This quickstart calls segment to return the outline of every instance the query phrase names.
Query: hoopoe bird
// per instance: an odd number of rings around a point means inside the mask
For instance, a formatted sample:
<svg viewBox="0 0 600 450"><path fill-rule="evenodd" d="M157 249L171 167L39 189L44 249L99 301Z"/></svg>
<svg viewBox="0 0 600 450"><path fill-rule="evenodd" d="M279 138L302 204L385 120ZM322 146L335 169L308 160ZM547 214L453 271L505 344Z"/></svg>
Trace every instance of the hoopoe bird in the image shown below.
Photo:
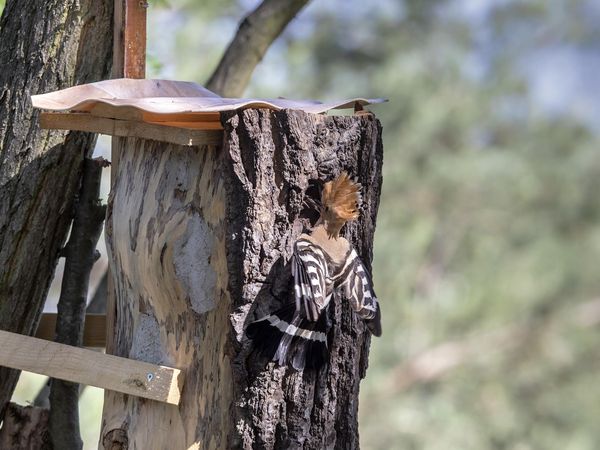
<svg viewBox="0 0 600 450"><path fill-rule="evenodd" d="M319 368L328 361L328 333L330 326L327 311L334 294L341 292L356 313L362 318L373 335L380 336L382 331L380 306L372 286L371 278L363 263L349 241L338 235L345 222L358 219L361 200L360 185L343 172L339 177L324 184L320 203L313 202L321 215L310 233L303 233L294 244L291 268L294 281L294 302L250 324L245 332L262 353L269 356L280 365L290 365L298 370Z"/></svg>

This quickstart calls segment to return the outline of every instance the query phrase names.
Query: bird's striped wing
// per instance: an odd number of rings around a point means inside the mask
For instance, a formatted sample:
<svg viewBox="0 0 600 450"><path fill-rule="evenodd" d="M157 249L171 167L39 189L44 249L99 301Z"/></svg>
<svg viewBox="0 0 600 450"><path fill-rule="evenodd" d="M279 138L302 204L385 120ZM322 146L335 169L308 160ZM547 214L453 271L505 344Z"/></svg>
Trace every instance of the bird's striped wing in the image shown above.
<svg viewBox="0 0 600 450"><path fill-rule="evenodd" d="M331 299L331 292L328 296L327 289L328 267L326 258L322 249L307 239L301 238L296 241L294 248L294 252L292 260L292 272L294 279L294 291L297 311L305 316L309 321L316 322L319 318Z"/></svg>
<svg viewBox="0 0 600 450"><path fill-rule="evenodd" d="M295 243L291 264L294 281L294 302L249 325L246 332L262 352L281 365L290 365L298 370L321 368L328 360L327 334L329 326L327 315L327 307L332 295L331 291L327 296L327 285L328 269L326 257L320 248L307 239L301 238Z"/></svg>
<svg viewBox="0 0 600 450"><path fill-rule="evenodd" d="M381 325L381 315L379 303L375 293L370 275L360 258L354 249L352 249L347 259L344 267L338 279L336 285L342 289L345 297L349 300L352 307L366 323L370 331L376 336L380 336L382 332Z"/></svg>

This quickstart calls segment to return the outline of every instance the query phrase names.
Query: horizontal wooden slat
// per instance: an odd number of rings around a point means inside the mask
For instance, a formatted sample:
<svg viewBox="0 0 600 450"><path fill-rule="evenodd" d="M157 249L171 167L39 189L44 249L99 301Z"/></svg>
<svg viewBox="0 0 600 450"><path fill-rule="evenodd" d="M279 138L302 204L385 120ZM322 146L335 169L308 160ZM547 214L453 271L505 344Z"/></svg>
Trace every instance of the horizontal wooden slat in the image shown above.
<svg viewBox="0 0 600 450"><path fill-rule="evenodd" d="M209 122L214 122L220 124L220 112L192 113L154 113L148 112L129 106L121 106L117 107L103 103L97 103L89 111L92 115L105 118L118 119L142 122L167 122L171 123L186 122L198 122L202 123Z"/></svg>
<svg viewBox="0 0 600 450"><path fill-rule="evenodd" d="M177 369L105 354L95 351L70 346L0 330L0 365L74 382L177 405L179 403L183 381L183 374Z"/></svg>
<svg viewBox="0 0 600 450"><path fill-rule="evenodd" d="M129 106L122 106L117 108L111 105L101 103L97 103L89 110L90 114L99 117L127 120L136 121L143 121L143 110Z"/></svg>
<svg viewBox="0 0 600 450"><path fill-rule="evenodd" d="M154 140L187 146L208 145L218 145L222 143L223 135L222 130L203 130L184 128L124 120L97 117L87 113L51 113L45 112L40 114L40 126L44 129L56 129L85 131L123 137L134 137Z"/></svg>
<svg viewBox="0 0 600 450"><path fill-rule="evenodd" d="M147 121L145 122L158 125L169 126L179 128L191 129L204 130L223 130L223 127L220 122L211 122L183 121L174 122L160 121L155 122L151 121Z"/></svg>
<svg viewBox="0 0 600 450"><path fill-rule="evenodd" d="M86 314L83 341L83 347L93 347L104 348L106 344L106 314ZM57 314L55 313L43 313L40 323L36 332L36 337L40 339L49 340L54 340Z"/></svg>
<svg viewBox="0 0 600 450"><path fill-rule="evenodd" d="M142 120L148 122L216 122L220 123L220 112L212 113L214 112L200 113L182 113L162 114L146 112L143 112Z"/></svg>

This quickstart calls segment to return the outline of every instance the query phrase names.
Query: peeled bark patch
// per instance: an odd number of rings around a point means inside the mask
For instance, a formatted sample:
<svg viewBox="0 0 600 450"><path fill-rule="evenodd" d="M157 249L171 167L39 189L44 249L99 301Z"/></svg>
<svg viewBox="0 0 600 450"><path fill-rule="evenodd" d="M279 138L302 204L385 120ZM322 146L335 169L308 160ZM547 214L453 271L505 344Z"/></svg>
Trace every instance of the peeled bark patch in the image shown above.
<svg viewBox="0 0 600 450"><path fill-rule="evenodd" d="M189 218L185 233L175 242L174 255L174 265L177 276L185 291L189 293L192 309L199 314L212 310L215 306L215 299L213 295L216 281L216 272L210 264L214 243L214 238L209 227L198 214Z"/></svg>

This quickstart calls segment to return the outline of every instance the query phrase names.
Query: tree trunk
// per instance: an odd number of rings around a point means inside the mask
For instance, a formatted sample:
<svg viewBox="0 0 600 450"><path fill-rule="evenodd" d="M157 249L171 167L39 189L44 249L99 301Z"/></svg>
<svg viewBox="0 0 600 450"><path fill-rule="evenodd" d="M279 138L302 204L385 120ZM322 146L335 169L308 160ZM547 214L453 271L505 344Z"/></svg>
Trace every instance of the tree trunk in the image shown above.
<svg viewBox="0 0 600 450"><path fill-rule="evenodd" d="M101 443L106 449L187 448L358 448L357 416L359 381L365 375L370 338L367 330L343 299L336 299L331 314L334 336L329 366L320 371L300 373L273 365L255 353L242 331L257 309L263 314L290 300L288 263L293 243L312 216L303 206L303 194L317 180L327 180L344 169L357 176L364 186L364 203L359 220L344 231L369 266L381 183L382 148L380 123L372 116L337 117L292 111L246 110L228 114L223 120L225 129L224 148L184 147L136 139L119 140L119 163L108 212L107 241L111 270L115 275L117 319L115 341L117 355L184 368L185 380L180 407L151 402L111 392L106 393Z"/></svg>
<svg viewBox="0 0 600 450"><path fill-rule="evenodd" d="M97 1L87 0L8 0L0 20L0 146L0 329L31 335L36 329L59 254L70 225L73 200L78 188L82 159L93 151L96 135L76 132L69 133L40 130L38 124L38 112L32 109L29 95L65 88L74 84L96 81L109 76L112 45L112 0ZM17 371L0 368L0 419L11 396L18 377Z"/></svg>
<svg viewBox="0 0 600 450"><path fill-rule="evenodd" d="M47 409L33 406L20 406L12 403L8 405L0 435L0 449L23 450L51 450L52 448L48 434L48 427L49 413Z"/></svg>

